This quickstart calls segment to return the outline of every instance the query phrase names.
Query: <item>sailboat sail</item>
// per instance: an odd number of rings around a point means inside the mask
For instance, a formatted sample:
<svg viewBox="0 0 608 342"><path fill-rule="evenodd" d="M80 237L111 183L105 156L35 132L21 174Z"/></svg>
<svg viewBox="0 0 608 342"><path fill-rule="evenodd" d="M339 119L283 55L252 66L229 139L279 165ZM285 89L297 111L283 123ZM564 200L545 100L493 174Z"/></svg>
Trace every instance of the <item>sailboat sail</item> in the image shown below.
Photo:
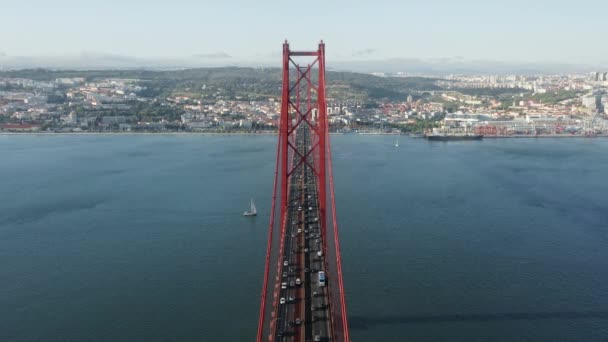
<svg viewBox="0 0 608 342"><path fill-rule="evenodd" d="M255 215L256 213L257 215L257 210L254 202L253 199L251 199L250 204L250 213Z"/></svg>
<svg viewBox="0 0 608 342"><path fill-rule="evenodd" d="M250 201L250 206L249 210L244 212L243 215L244 216L256 216L257 214L257 210L254 202L252 198Z"/></svg>

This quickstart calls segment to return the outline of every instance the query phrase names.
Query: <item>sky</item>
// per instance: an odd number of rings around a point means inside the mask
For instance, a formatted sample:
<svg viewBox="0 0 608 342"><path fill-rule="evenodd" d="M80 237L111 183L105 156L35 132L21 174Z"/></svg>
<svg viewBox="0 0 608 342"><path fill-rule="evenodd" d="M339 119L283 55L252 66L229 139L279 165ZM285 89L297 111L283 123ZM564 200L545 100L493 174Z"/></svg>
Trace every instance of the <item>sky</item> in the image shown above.
<svg viewBox="0 0 608 342"><path fill-rule="evenodd" d="M23 56L100 56L150 58L197 58L205 60L264 62L280 59L281 43L288 38L293 49L314 49L321 38L326 42L327 59L346 61L395 59L401 58L486 60L531 62L596 63L608 64L608 0L575 1L555 0L487 0L363 1L315 0L307 1L225 0L219 1L197 0L119 0L76 1L68 0L0 0L0 58Z"/></svg>

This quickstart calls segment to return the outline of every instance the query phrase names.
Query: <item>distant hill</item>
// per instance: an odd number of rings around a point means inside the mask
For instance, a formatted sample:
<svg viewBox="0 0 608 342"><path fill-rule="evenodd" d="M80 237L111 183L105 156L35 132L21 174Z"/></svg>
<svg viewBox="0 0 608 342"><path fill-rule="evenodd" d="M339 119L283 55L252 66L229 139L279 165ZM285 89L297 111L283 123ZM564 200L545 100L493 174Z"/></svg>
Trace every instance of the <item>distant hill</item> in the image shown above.
<svg viewBox="0 0 608 342"><path fill-rule="evenodd" d="M262 68L223 67L219 68L203 68L159 71L134 69L128 70L62 70L34 69L16 70L0 72L0 77L24 78L43 81L51 81L59 78L84 77L89 81L110 78L134 78L142 80L148 89L144 95L151 96L156 96L180 92L198 93L203 86L223 88L235 96L254 94L262 96L280 96L280 90L282 82L281 70L277 68ZM410 92L422 90L441 90L435 83L436 79L416 77L380 77L368 74L349 72L328 71L326 75L330 95L343 99L374 100L385 98L393 100L404 100ZM316 79L315 69L312 76Z"/></svg>
<svg viewBox="0 0 608 342"><path fill-rule="evenodd" d="M446 57L436 58L407 58L401 57L382 59L369 59L339 60L331 59L327 61L328 70L344 71L366 73L380 72L385 73L404 73L428 76L454 74L532 74L575 73L596 71L608 69L608 61L579 61L569 60L555 61L547 60L543 61L472 59L468 59L461 56ZM280 56L258 59L239 59L222 52L184 56L172 58L139 57L127 55L120 55L101 52L84 51L79 54L40 56L21 56L5 54L0 51L0 69L15 69L42 68L62 70L133 70L143 68L150 70L210 68L231 66L248 67L272 67L280 65Z"/></svg>

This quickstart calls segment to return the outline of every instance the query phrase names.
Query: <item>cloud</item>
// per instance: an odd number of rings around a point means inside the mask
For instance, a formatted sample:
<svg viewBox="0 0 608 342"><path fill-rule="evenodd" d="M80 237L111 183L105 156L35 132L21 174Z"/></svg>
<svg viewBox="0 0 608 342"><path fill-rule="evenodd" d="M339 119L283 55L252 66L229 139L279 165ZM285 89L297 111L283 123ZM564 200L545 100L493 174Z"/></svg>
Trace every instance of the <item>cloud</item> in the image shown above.
<svg viewBox="0 0 608 342"><path fill-rule="evenodd" d="M0 51L0 58L3 57L7 57L7 54L4 52Z"/></svg>
<svg viewBox="0 0 608 342"><path fill-rule="evenodd" d="M441 75L449 73L477 74L482 73L512 73L521 74L587 72L598 68L590 65L569 63L550 62L552 61L542 62L502 61L490 60L460 60L449 57L442 58L422 59L412 58L396 58L376 60L357 59L344 61L335 61L330 64L335 70L361 72L367 73L372 72L384 72L391 73L402 72L415 73L427 75Z"/></svg>
<svg viewBox="0 0 608 342"><path fill-rule="evenodd" d="M96 60L110 62L137 62L138 58L126 55L112 54L102 52L90 51L82 51L79 57L85 60Z"/></svg>
<svg viewBox="0 0 608 342"><path fill-rule="evenodd" d="M231 56L225 52L215 52L213 53L202 53L193 55L194 58L209 59L224 59L231 58Z"/></svg>
<svg viewBox="0 0 608 342"><path fill-rule="evenodd" d="M353 51L352 55L353 57L357 57L368 56L374 54L376 51L376 49L370 48L365 48L367 49L357 50Z"/></svg>

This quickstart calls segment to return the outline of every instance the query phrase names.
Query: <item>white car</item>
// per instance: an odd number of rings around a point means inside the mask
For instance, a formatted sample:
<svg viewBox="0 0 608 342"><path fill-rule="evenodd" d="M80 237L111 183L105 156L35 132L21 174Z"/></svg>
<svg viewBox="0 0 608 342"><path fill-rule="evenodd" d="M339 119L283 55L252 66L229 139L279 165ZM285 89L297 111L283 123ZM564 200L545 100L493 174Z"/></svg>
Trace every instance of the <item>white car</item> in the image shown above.
<svg viewBox="0 0 608 342"><path fill-rule="evenodd" d="M284 266L288 266L289 264L289 263L286 259L284 262Z"/></svg>
<svg viewBox="0 0 608 342"><path fill-rule="evenodd" d="M298 228L297 232L300 233L302 233L302 229L300 228Z"/></svg>
<svg viewBox="0 0 608 342"><path fill-rule="evenodd" d="M281 305L285 304L285 298L283 297L280 298L280 303Z"/></svg>
<svg viewBox="0 0 608 342"><path fill-rule="evenodd" d="M287 282L282 282L281 287L282 289L286 289L287 287Z"/></svg>
<svg viewBox="0 0 608 342"><path fill-rule="evenodd" d="M300 285L301 283L301 282L300 278L296 278L296 282L295 280L296 285Z"/></svg>

